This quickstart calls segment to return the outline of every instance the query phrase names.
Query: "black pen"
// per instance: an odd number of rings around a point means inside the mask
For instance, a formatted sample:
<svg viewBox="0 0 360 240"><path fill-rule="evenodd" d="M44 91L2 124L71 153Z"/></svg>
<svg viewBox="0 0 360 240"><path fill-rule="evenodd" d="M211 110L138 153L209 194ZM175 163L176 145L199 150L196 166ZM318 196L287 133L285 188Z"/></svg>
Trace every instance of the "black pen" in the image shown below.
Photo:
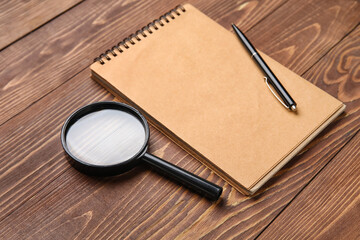
<svg viewBox="0 0 360 240"><path fill-rule="evenodd" d="M267 84L270 83L276 91L283 101L283 102L277 97L271 89L269 86L269 88L273 93L276 98L288 109L293 110L291 111L296 111L296 104L294 100L292 99L290 95L282 85L259 54L253 46L245 36L239 29L236 25L232 24L232 26L234 30L238 37L246 48L247 48L251 55L251 58L253 58L266 75L265 79Z"/></svg>

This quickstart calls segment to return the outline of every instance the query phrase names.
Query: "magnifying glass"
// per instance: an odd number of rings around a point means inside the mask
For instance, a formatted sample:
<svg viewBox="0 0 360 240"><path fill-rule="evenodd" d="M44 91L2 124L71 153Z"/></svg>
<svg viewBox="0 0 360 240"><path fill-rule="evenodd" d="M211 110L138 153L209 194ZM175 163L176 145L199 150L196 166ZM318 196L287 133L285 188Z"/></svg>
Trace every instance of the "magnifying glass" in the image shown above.
<svg viewBox="0 0 360 240"><path fill-rule="evenodd" d="M153 155L146 152L150 135L148 123L142 114L134 108L125 104L116 102L97 102L83 107L74 112L65 122L62 128L61 135L61 142L65 151L69 156L69 161L73 167L86 174L100 176L108 176L120 174L128 171L140 163L144 162L165 175L208 198L212 200L217 200L222 192L222 188L210 182L180 168Z"/></svg>

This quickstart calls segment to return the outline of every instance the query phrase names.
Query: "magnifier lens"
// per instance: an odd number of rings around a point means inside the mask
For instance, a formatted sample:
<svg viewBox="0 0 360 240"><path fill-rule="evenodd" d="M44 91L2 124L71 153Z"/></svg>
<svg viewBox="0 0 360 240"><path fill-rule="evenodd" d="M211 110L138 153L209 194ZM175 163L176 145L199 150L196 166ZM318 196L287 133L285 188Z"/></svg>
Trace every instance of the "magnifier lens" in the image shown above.
<svg viewBox="0 0 360 240"><path fill-rule="evenodd" d="M144 146L146 139L145 129L142 123L133 115L125 111L110 109L103 109L86 115L77 120L69 129L66 135L66 141L68 149L75 157L86 163L101 166L107 166L119 164L135 156Z"/></svg>

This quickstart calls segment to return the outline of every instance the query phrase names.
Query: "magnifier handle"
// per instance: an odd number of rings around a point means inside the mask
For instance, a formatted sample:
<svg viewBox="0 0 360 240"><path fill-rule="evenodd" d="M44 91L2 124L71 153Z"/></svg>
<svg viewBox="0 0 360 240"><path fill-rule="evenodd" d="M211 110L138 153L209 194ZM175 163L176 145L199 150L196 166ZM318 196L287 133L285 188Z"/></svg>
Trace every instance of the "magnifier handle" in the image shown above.
<svg viewBox="0 0 360 240"><path fill-rule="evenodd" d="M157 170L169 177L177 181L187 187L199 193L205 197L209 198L211 200L217 200L222 192L222 187L218 186L185 170L178 167L155 156L147 153L141 158L147 163Z"/></svg>

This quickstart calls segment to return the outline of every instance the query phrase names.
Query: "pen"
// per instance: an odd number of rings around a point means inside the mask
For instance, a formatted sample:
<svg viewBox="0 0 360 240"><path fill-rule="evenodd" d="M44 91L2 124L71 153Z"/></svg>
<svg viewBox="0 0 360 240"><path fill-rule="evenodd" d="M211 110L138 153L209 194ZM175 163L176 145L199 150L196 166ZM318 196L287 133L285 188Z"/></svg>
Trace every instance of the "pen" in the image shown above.
<svg viewBox="0 0 360 240"><path fill-rule="evenodd" d="M278 100L288 109L293 110L291 111L296 111L296 104L294 100L292 99L290 95L282 85L259 54L250 42L240 30L236 25L232 24L232 26L239 39L248 50L250 52L251 56L263 71L266 75L265 79L267 84L270 83L281 98L283 102L277 97L271 89L269 86L269 88Z"/></svg>

